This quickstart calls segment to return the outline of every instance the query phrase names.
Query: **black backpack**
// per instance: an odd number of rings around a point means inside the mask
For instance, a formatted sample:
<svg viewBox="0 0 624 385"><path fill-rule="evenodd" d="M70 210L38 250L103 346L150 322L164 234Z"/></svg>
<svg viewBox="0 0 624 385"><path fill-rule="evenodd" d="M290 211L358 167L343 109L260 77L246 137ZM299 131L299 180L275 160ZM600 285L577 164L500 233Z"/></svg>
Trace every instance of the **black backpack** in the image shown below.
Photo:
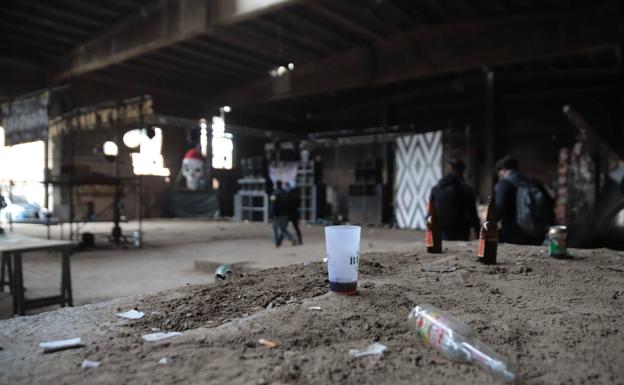
<svg viewBox="0 0 624 385"><path fill-rule="evenodd" d="M532 237L540 237L545 235L548 227L551 224L553 215L553 200L539 181L532 179L514 176L506 177L516 188L516 224L528 235Z"/></svg>

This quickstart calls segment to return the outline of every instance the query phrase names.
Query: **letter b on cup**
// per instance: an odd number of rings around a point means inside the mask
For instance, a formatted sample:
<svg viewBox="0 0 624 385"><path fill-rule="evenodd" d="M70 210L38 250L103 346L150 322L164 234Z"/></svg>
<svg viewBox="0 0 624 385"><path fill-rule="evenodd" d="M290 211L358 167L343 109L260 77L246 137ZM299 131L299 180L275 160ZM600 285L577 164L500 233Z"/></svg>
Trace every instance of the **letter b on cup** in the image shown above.
<svg viewBox="0 0 624 385"><path fill-rule="evenodd" d="M328 273L330 282L341 283L353 283L357 282L358 276L358 272L361 228L358 226L325 226L326 247L328 260Z"/></svg>

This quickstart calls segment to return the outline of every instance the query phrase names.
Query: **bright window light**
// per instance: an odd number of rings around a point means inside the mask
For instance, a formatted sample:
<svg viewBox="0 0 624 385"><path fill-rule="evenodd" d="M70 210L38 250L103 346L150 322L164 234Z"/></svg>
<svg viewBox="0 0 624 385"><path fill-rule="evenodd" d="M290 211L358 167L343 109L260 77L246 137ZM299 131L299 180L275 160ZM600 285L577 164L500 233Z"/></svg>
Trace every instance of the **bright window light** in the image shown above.
<svg viewBox="0 0 624 385"><path fill-rule="evenodd" d="M221 137L224 135L225 131L225 123L223 118L218 116L214 116L212 119L212 131L213 137Z"/></svg>
<svg viewBox="0 0 624 385"><path fill-rule="evenodd" d="M4 193L8 194L9 185L9 181L13 181L14 185L11 189L12 194L16 196L25 198L28 202L35 203L43 207L45 192L44 186L41 182L44 178L44 153L45 145L43 141L37 141L33 142L23 143L10 146L0 146L0 164L5 165L11 165L11 167L0 167L0 184Z"/></svg>
<svg viewBox="0 0 624 385"><path fill-rule="evenodd" d="M163 137L161 128L154 127L154 136L150 139L147 135L145 130L136 130L140 132L140 143L139 152L131 153L134 175L152 175L168 177L170 174L170 170L164 166L164 159L161 153Z"/></svg>
<svg viewBox="0 0 624 385"><path fill-rule="evenodd" d="M208 153L208 133L207 128L203 127L205 128L201 128L200 139L200 148L202 156L206 157Z"/></svg>
<svg viewBox="0 0 624 385"><path fill-rule="evenodd" d="M212 141L213 155L212 160L212 164L213 168L218 169L232 169L233 165L232 157L233 151L233 143L231 139L223 137L213 137Z"/></svg>
<svg viewBox="0 0 624 385"><path fill-rule="evenodd" d="M225 123L223 118L218 116L214 116L212 122L212 167L216 169L233 169L233 148L232 133L225 133Z"/></svg>

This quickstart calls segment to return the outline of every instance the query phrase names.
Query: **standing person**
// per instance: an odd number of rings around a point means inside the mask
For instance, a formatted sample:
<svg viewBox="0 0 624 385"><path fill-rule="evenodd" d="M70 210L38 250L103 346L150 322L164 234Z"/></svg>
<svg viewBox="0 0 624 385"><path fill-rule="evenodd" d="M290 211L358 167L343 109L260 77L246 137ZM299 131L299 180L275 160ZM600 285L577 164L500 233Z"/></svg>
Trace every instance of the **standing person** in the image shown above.
<svg viewBox="0 0 624 385"><path fill-rule="evenodd" d="M289 218L289 210L288 197L287 193L283 188L281 179L276 182L276 188L271 196L271 212L273 236L273 241L276 248L280 247L284 237L292 241L294 239L291 234L287 231L287 227Z"/></svg>
<svg viewBox="0 0 624 385"><path fill-rule="evenodd" d="M499 179L495 186L496 203L496 217L501 224L498 241L507 243L539 245L543 243L548 228L554 221L554 214L553 209L554 201L540 182L527 177L519 171L518 161L510 156L506 156L496 162L496 169Z"/></svg>
<svg viewBox="0 0 624 385"><path fill-rule="evenodd" d="M3 195L2 194L2 190L0 190L0 211L1 211L7 207L6 201ZM0 229L0 234L4 234L4 230L1 226Z"/></svg>
<svg viewBox="0 0 624 385"><path fill-rule="evenodd" d="M288 191L289 215L289 221L293 224L297 237L297 244L302 245L302 237L300 229L298 224L300 217L299 209L301 204L299 193L299 189L297 187L293 187ZM295 243L293 239L293 246Z"/></svg>
<svg viewBox="0 0 624 385"><path fill-rule="evenodd" d="M479 234L480 225L476 205L476 198L473 190L469 187L464 178L465 165L462 160L452 159L448 162L449 173L441 179L432 189L431 195L434 197L434 202L435 208L442 233L442 240L462 240L466 241L470 240L471 230L474 231L473 239Z"/></svg>

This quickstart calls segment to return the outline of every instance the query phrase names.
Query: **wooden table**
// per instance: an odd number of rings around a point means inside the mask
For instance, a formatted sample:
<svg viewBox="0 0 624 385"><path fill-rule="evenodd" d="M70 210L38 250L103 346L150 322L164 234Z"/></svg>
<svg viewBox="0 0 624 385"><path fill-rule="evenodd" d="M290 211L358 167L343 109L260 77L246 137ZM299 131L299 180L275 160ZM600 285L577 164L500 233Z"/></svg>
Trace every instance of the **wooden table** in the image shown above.
<svg viewBox="0 0 624 385"><path fill-rule="evenodd" d="M0 272L0 291L4 291L4 286L8 286L13 297L13 314L25 315L26 310L53 305L73 306L70 269L70 257L72 249L76 246L75 242L42 239L16 234L5 234L0 236L1 267ZM59 295L26 300L24 293L22 259L22 254L37 251L55 251L60 252L62 256L61 261L62 265L61 278L61 291Z"/></svg>

